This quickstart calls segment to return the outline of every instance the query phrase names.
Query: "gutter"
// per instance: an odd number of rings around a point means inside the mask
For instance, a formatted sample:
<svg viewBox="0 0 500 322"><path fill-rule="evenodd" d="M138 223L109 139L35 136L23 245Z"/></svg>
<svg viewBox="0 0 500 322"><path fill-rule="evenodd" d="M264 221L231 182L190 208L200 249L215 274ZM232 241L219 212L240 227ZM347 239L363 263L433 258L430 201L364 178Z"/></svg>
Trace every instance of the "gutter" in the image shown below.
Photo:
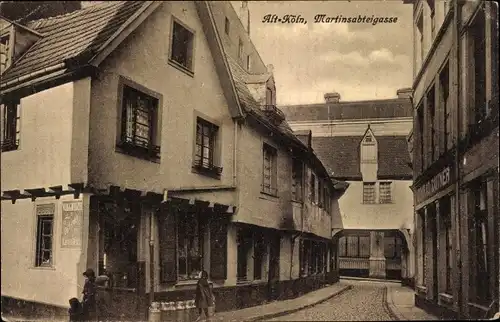
<svg viewBox="0 0 500 322"><path fill-rule="evenodd" d="M50 73L55 73L65 68L66 68L66 63L63 62L37 71L31 73L11 80L1 84L0 86L0 90L2 90L2 94L13 91L23 86L18 86L14 87L14 86L36 78L39 76L44 75ZM38 77L41 78L43 77Z"/></svg>

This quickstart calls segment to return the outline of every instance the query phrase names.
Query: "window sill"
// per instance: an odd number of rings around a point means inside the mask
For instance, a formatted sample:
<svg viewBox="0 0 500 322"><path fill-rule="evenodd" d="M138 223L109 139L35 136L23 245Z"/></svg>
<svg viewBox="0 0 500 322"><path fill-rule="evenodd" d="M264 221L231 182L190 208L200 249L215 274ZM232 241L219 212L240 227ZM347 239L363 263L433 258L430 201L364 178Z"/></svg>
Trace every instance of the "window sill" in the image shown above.
<svg viewBox="0 0 500 322"><path fill-rule="evenodd" d="M115 148L115 152L128 155L134 157L148 161L156 163L160 163L160 153L159 151L160 147L158 147L158 152L154 152L151 154L144 148L128 144L118 143Z"/></svg>
<svg viewBox="0 0 500 322"><path fill-rule="evenodd" d="M56 270L55 266L33 266L30 268L34 270L49 271L54 271Z"/></svg>
<svg viewBox="0 0 500 322"><path fill-rule="evenodd" d="M278 199L279 198L277 194L273 194L268 192L261 191L260 193L265 196L267 197L271 197L275 199ZM261 198L265 199L269 199L268 198L264 198L261 196Z"/></svg>
<svg viewBox="0 0 500 322"><path fill-rule="evenodd" d="M181 64L170 58L169 57L168 63L173 67L186 74L191 77L194 77L194 72L189 69Z"/></svg>
<svg viewBox="0 0 500 322"><path fill-rule="evenodd" d="M209 177L216 179L221 179L221 175L223 168L221 167L213 166L209 168L198 165L193 165L192 168L192 172L195 173Z"/></svg>
<svg viewBox="0 0 500 322"><path fill-rule="evenodd" d="M19 149L19 144L16 140L16 142L9 140L9 141L4 143L3 141L1 144L1 151L2 153L5 152L15 151Z"/></svg>

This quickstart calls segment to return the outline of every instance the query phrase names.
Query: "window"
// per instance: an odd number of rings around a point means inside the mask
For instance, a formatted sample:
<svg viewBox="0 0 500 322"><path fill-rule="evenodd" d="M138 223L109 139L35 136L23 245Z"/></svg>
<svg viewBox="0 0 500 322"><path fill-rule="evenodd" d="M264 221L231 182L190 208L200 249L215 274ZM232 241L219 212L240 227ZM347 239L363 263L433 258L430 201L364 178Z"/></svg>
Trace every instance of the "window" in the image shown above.
<svg viewBox="0 0 500 322"><path fill-rule="evenodd" d="M371 135L367 135L365 138L364 142L369 143L373 142L372 141L372 136Z"/></svg>
<svg viewBox="0 0 500 322"><path fill-rule="evenodd" d="M339 257L351 257L366 258L370 257L370 237L362 235L350 235L346 236L342 236L339 240Z"/></svg>
<svg viewBox="0 0 500 322"><path fill-rule="evenodd" d="M377 146L376 146L374 138L370 132L369 131L363 139L361 146L360 155L361 153L361 162L364 163L376 163L377 161Z"/></svg>
<svg viewBox="0 0 500 322"><path fill-rule="evenodd" d="M439 147L436 143L438 142L437 135L436 127L435 108L435 100L434 87L433 85L427 94L427 107L429 115L430 135L430 143L427 147L427 149L430 153L430 163L436 160L437 154L438 156Z"/></svg>
<svg viewBox="0 0 500 322"><path fill-rule="evenodd" d="M241 39L239 39L238 48L238 57L240 60L243 59L243 43Z"/></svg>
<svg viewBox="0 0 500 322"><path fill-rule="evenodd" d="M273 92L271 88L267 87L266 90L266 104L267 106L274 105Z"/></svg>
<svg viewBox="0 0 500 322"><path fill-rule="evenodd" d="M480 9L469 30L471 43L469 48L472 48L472 55L470 55L468 65L470 68L469 70L470 84L472 88L468 92L474 97L472 102L474 109L472 124L479 124L489 115L490 111L486 103L486 60L485 56L486 52L485 44L486 40L485 33L485 16L484 9Z"/></svg>
<svg viewBox="0 0 500 322"><path fill-rule="evenodd" d="M170 59L181 66L188 70L192 72L193 70L193 52L194 34L180 24L174 21L173 24L173 35L172 42L171 55Z"/></svg>
<svg viewBox="0 0 500 322"><path fill-rule="evenodd" d="M400 237L396 236L385 236L384 239L384 256L389 259L397 259L401 258L402 244L402 240Z"/></svg>
<svg viewBox="0 0 500 322"><path fill-rule="evenodd" d="M419 43L418 43L420 51L417 55L418 59L418 63L419 62L417 66L421 66L423 64L424 58L424 39L423 20L423 14L421 13L419 19L418 17L417 25L418 35Z"/></svg>
<svg viewBox="0 0 500 322"><path fill-rule="evenodd" d="M471 279L471 289L476 294L473 294L472 299L479 304L487 304L491 299L490 285L489 283L490 277L488 253L488 228L486 186L486 182L477 182L471 187L473 214L471 221L472 226L470 230L473 250L472 251L473 254L472 259L474 263L471 265L474 267L473 276Z"/></svg>
<svg viewBox="0 0 500 322"><path fill-rule="evenodd" d="M19 146L20 132L20 114L19 101L14 102L7 102L4 104L0 105L2 117L1 122L2 135L1 140L1 152L16 150Z"/></svg>
<svg viewBox="0 0 500 322"><path fill-rule="evenodd" d="M427 236L426 231L426 222L425 213L426 212L422 211L419 214L420 218L421 228L421 235L420 246L422 255L421 276L422 276L421 285L426 285L426 272L427 266L426 245L426 240Z"/></svg>
<svg viewBox="0 0 500 322"><path fill-rule="evenodd" d="M186 213L178 216L178 241L177 239L178 247L178 280L196 279L203 268L203 231L198 216L194 213Z"/></svg>
<svg viewBox="0 0 500 322"><path fill-rule="evenodd" d="M375 202L375 183L369 182L364 182L363 185L363 203L368 204L374 204Z"/></svg>
<svg viewBox="0 0 500 322"><path fill-rule="evenodd" d="M379 185L379 203L390 203L392 202L391 189L391 182L380 182Z"/></svg>
<svg viewBox="0 0 500 322"><path fill-rule="evenodd" d="M325 272L326 266L327 249L326 244L318 241L310 240L305 239L300 241L300 250L299 254L300 260L299 259L300 269L300 276L305 276L309 275L318 274Z"/></svg>
<svg viewBox="0 0 500 322"><path fill-rule="evenodd" d="M121 143L122 147L127 148L129 152L135 151L151 157L159 157L160 147L154 144L157 119L158 99L150 96L131 87L124 85L123 92L123 107L122 124Z"/></svg>
<svg viewBox="0 0 500 322"><path fill-rule="evenodd" d="M251 65L251 59L250 55L247 55L247 60L246 67L248 71L250 71Z"/></svg>
<svg viewBox="0 0 500 322"><path fill-rule="evenodd" d="M425 138L424 133L424 128L425 130L423 107L421 103L417 108L418 133L418 137L419 143L417 153L417 157L419 157L420 167L418 168L422 173L426 168L426 162L424 138Z"/></svg>
<svg viewBox="0 0 500 322"><path fill-rule="evenodd" d="M196 137L195 148L194 168L208 174L211 173L217 176L221 174L222 168L217 166L216 165L216 146L219 127L199 117L197 117Z"/></svg>
<svg viewBox="0 0 500 322"><path fill-rule="evenodd" d="M225 21L225 31L226 35L229 35L230 31L230 22L228 18L226 16Z"/></svg>
<svg viewBox="0 0 500 322"><path fill-rule="evenodd" d="M264 238L263 234L259 232L260 233L254 233L254 280L259 280L263 278L262 273L266 244L264 240Z"/></svg>
<svg viewBox="0 0 500 322"><path fill-rule="evenodd" d="M245 230L239 230L237 237L237 281L247 281L248 260L249 254L252 248L252 234Z"/></svg>
<svg viewBox="0 0 500 322"><path fill-rule="evenodd" d="M310 181L310 199L312 202L316 202L316 176L312 173L311 172Z"/></svg>
<svg viewBox="0 0 500 322"><path fill-rule="evenodd" d="M263 151L263 175L262 192L275 196L277 195L277 150L269 145L264 144Z"/></svg>
<svg viewBox="0 0 500 322"><path fill-rule="evenodd" d="M303 170L303 164L301 160L299 159L293 159L292 170L292 200L298 201L302 201L302 190Z"/></svg>
<svg viewBox="0 0 500 322"><path fill-rule="evenodd" d="M38 205L36 209L37 215L36 255L35 260L35 267L51 267L53 264L53 230L54 216L55 206L52 204L48 205Z"/></svg>
<svg viewBox="0 0 500 322"><path fill-rule="evenodd" d="M440 205L440 209L443 226L444 230L445 252L445 268L446 272L445 287L445 293L452 295L452 250L452 246L453 242L451 230L452 229L451 218L451 207L450 198L451 197L447 196L441 199Z"/></svg>
<svg viewBox="0 0 500 322"><path fill-rule="evenodd" d="M324 190L323 189L323 182L320 178L318 181L318 205L319 207L323 207Z"/></svg>
<svg viewBox="0 0 500 322"><path fill-rule="evenodd" d="M10 64L10 33L0 37L0 73L3 73Z"/></svg>
<svg viewBox="0 0 500 322"><path fill-rule="evenodd" d="M441 97L440 101L441 101L443 107L444 123L444 127L445 131L444 136L444 147L446 151L450 149L453 143L451 135L452 129L452 124L453 120L452 120L450 112L449 99L449 67L448 62L443 69L440 74L440 84L441 92L440 90Z"/></svg>

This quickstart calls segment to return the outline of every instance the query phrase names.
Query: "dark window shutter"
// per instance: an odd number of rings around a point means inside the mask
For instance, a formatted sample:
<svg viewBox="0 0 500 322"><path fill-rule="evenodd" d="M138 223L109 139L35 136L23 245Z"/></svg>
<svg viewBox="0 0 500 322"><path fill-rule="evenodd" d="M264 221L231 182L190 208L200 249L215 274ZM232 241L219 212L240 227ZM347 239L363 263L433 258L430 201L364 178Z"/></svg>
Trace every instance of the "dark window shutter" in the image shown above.
<svg viewBox="0 0 500 322"><path fill-rule="evenodd" d="M214 280L225 280L227 277L227 239L228 219L224 218L217 217L213 217L210 222L210 246L210 278Z"/></svg>
<svg viewBox="0 0 500 322"><path fill-rule="evenodd" d="M160 260L161 268L160 279L162 283L169 283L177 281L177 269L176 250L177 242L176 238L177 234L177 225L175 212L174 214L172 210L166 210L160 215L159 220L160 246Z"/></svg>

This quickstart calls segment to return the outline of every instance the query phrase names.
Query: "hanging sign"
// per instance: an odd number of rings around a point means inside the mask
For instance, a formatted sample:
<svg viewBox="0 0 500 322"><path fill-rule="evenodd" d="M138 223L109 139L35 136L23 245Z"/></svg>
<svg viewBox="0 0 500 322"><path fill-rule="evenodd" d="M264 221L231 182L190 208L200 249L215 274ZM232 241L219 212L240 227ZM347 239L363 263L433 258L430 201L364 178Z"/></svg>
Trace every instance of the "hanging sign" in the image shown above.
<svg viewBox="0 0 500 322"><path fill-rule="evenodd" d="M77 248L81 247L82 234L83 224L83 203L80 199L80 201L63 202L62 207L62 228L61 247L66 248Z"/></svg>

